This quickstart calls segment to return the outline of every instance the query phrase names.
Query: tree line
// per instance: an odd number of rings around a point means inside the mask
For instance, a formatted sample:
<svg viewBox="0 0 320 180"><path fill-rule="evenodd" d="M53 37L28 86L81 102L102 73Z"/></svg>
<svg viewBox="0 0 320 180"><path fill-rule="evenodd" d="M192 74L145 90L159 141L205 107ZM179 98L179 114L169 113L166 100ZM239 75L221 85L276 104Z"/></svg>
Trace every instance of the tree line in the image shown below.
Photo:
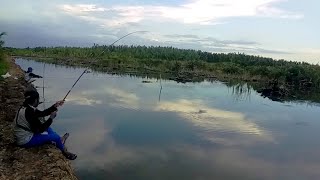
<svg viewBox="0 0 320 180"><path fill-rule="evenodd" d="M241 53L214 53L197 50L187 49L182 49L171 47L149 46L129 46L125 45L115 46L103 46L95 45L91 47L41 47L17 49L18 48L6 48L12 55L38 57L49 57L59 59L71 59L75 62L77 60L85 62L93 59L97 61L98 65L120 67L128 66L149 68L164 71L169 71L177 73L184 72L194 72L232 75L236 76L255 77L255 78L275 81L283 84L302 87L320 87L320 66L311 64L304 62L297 62L281 60L277 60L260 56L248 55Z"/></svg>

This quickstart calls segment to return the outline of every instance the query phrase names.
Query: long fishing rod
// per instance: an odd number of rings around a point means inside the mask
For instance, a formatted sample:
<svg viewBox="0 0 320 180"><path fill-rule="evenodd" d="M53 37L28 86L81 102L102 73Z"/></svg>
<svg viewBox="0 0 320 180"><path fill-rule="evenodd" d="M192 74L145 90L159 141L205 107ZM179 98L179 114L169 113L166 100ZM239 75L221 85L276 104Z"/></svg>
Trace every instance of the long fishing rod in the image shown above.
<svg viewBox="0 0 320 180"><path fill-rule="evenodd" d="M86 68L81 74L72 86L68 92L63 99L64 102L65 100L72 90L77 83L86 72L87 72L88 68ZM113 46L115 43L128 36L135 33L144 33L148 31L135 31L130 33L129 33L125 35L118 39L108 46L107 47ZM105 48L99 56L100 56L105 52L107 48Z"/></svg>

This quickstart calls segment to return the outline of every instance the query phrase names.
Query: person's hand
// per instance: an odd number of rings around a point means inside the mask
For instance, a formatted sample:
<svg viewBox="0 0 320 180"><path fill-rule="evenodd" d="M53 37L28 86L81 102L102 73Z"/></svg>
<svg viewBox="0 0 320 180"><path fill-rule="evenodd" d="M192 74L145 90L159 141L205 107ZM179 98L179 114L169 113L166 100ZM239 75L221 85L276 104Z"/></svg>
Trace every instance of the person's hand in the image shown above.
<svg viewBox="0 0 320 180"><path fill-rule="evenodd" d="M57 111L55 111L50 114L50 118L53 119L57 116Z"/></svg>
<svg viewBox="0 0 320 180"><path fill-rule="evenodd" d="M62 101L58 101L53 105L57 108L63 105L64 104L64 100L60 100Z"/></svg>

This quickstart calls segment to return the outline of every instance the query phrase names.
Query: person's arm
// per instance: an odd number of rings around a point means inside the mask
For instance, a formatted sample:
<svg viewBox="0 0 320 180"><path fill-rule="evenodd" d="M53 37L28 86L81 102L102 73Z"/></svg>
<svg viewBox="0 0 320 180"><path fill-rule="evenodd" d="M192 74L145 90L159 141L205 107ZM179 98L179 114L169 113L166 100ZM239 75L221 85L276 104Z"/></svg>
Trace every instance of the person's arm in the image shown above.
<svg viewBox="0 0 320 180"><path fill-rule="evenodd" d="M25 111L25 117L28 122L29 122L30 126L32 132L37 133L41 133L45 131L45 130L49 128L53 121L54 120L50 117L46 122L42 123L41 122L39 118L40 117L42 117L38 115L40 114L46 111L46 112L49 112L50 108L47 109L47 111L46 110L44 111L35 110L30 107L27 107ZM39 113L40 111L41 113ZM52 109L53 111L53 108Z"/></svg>
<svg viewBox="0 0 320 180"><path fill-rule="evenodd" d="M54 105L47 109L43 111L29 107L27 107L25 113L26 119L29 123L31 128L31 131L35 133L41 133L45 131L51 125L53 120L56 116L56 112L58 107L63 105L64 103L64 101L63 100L55 103ZM40 123L42 122L38 119L42 117L48 116L49 114L50 116L46 122L42 123Z"/></svg>
<svg viewBox="0 0 320 180"><path fill-rule="evenodd" d="M34 113L37 118L42 117L44 117L50 115L52 112L57 111L56 105L52 105L51 107L46 109L42 111L37 109L35 109Z"/></svg>
<svg viewBox="0 0 320 180"><path fill-rule="evenodd" d="M42 76L37 75L33 73L29 73L29 76L32 78L42 78Z"/></svg>

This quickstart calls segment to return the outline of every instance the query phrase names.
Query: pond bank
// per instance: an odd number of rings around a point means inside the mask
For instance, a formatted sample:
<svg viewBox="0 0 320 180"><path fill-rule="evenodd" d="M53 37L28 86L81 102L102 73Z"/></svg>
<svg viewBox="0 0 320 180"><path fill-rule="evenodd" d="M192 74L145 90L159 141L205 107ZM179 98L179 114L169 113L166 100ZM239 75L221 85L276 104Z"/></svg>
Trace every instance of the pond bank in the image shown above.
<svg viewBox="0 0 320 180"><path fill-rule="evenodd" d="M14 119L15 114L19 107L22 103L24 98L23 93L26 85L23 78L24 75L22 70L19 66L15 64L13 59L7 57L6 59L9 63L9 72L12 76L4 80L0 81L0 155L0 179L59 179L72 180L77 179L69 161L62 155L60 151L51 145L47 145L37 148L26 149L15 146L14 142L12 122Z"/></svg>
<svg viewBox="0 0 320 180"><path fill-rule="evenodd" d="M108 74L125 75L160 79L159 78L175 81L179 83L197 82L208 81L212 82L217 81L225 82L229 84L248 85L258 92L261 96L266 97L274 101L303 101L320 102L320 93L319 89L306 84L300 86L296 86L291 84L285 84L273 79L270 79L266 77L245 75L227 74L219 72L211 72L196 70L192 71L188 70L181 70L177 72L171 71L161 71L160 69L148 67L137 67L122 63L114 65L107 64L102 61L76 58L61 58L21 56L12 56L14 57L34 60L47 63L72 67L88 67L96 71L110 73Z"/></svg>

